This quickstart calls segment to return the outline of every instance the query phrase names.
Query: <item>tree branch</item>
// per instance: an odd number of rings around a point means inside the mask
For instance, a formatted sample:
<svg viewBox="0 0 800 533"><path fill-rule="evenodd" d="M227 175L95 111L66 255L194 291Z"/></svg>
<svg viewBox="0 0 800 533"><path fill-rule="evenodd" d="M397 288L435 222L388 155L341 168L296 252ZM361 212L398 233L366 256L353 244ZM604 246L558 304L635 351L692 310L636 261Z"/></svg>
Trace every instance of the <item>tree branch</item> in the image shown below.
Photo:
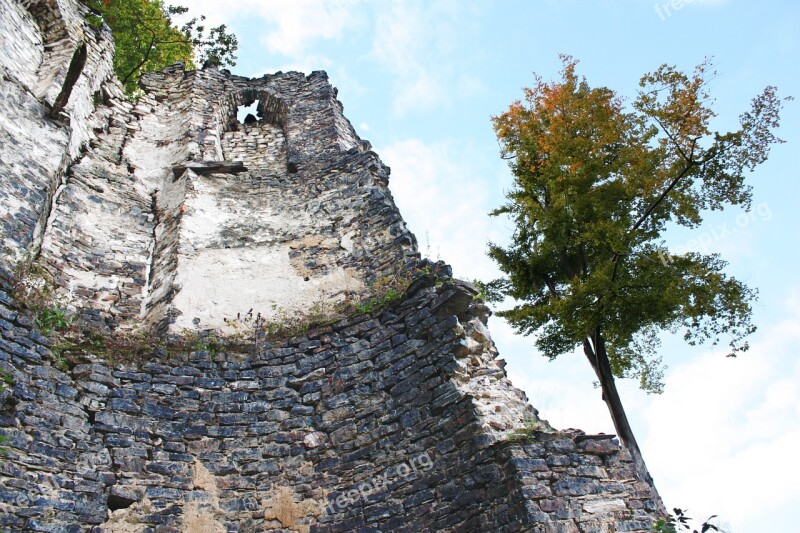
<svg viewBox="0 0 800 533"><path fill-rule="evenodd" d="M644 214L638 219L632 227L629 233L635 232L647 219L658 206L675 187L678 183L696 163L692 160L688 160L688 164L683 169L678 176L675 177L669 185L659 196L646 210Z"/></svg>
<svg viewBox="0 0 800 533"><path fill-rule="evenodd" d="M669 130L666 127L659 118L653 115L653 119L656 121L672 143L676 148L681 156L685 161L691 161L691 159L687 158L680 145Z"/></svg>
<svg viewBox="0 0 800 533"><path fill-rule="evenodd" d="M142 67L148 60L156 39L156 35L155 32L151 32L152 36L146 52L143 58L124 78L121 82L123 87L133 75L142 68Z"/></svg>

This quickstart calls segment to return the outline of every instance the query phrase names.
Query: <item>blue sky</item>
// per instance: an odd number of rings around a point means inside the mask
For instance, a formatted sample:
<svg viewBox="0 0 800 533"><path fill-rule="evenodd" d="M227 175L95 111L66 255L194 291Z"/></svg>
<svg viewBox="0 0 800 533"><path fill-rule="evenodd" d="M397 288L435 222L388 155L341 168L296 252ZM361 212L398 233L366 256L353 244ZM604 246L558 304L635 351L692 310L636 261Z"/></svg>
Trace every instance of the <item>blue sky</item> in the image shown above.
<svg viewBox="0 0 800 533"><path fill-rule="evenodd" d="M465 0L236 0L183 0L194 12L207 14L212 23L226 22L241 40L237 75L256 76L279 70L327 71L349 118L362 138L368 139L392 170L390 187L423 252L451 263L458 277L490 279L497 273L485 254L486 242L507 240L511 227L486 213L501 203L511 181L491 128L490 116L501 113L533 81L532 70L548 80L558 77L560 52L580 59L579 71L594 86L606 86L633 98L640 76L666 62L687 70L713 56L718 73L711 86L719 116L715 125L722 130L736 127L738 116L766 85L777 85L780 94L800 97L800 4L789 0L762 2L738 0L473 1ZM759 328L749 352L732 361L710 347L690 348L677 339L665 337L661 352L668 366L665 393L651 397L637 390L635 383L621 383L621 393L646 460L667 506L688 508L691 516L719 515L731 532L796 530L796 509L800 501L800 360L794 354L800 338L800 281L795 274L800 263L797 152L800 145L800 101L787 104L779 134L788 142L774 149L769 161L751 175L755 198L751 215L734 209L709 216L700 228L675 232L667 238L672 246L722 253L730 262L729 272L761 291L754 318ZM497 318L489 324L512 379L555 427L614 432L590 369L579 353L550 363L535 352L532 339L517 336Z"/></svg>

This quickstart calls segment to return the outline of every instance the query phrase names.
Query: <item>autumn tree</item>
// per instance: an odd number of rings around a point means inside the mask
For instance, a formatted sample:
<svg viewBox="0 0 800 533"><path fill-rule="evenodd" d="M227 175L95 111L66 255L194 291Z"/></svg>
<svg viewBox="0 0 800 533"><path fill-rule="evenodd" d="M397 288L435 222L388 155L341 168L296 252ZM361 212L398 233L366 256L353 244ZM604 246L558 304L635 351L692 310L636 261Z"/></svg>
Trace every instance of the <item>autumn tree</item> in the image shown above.
<svg viewBox="0 0 800 533"><path fill-rule="evenodd" d="M235 65L235 53L238 47L238 41L235 35L227 33L226 24L206 29L204 16L192 18L179 26L174 23L173 17L185 15L189 9L179 6L165 6L161 0L85 0L85 4L91 9L96 22L105 21L111 29L116 44L113 62L115 72L130 96L138 91L138 81L141 73L160 69L171 64L181 61L191 68L207 63Z"/></svg>
<svg viewBox="0 0 800 533"><path fill-rule="evenodd" d="M511 296L517 305L500 313L519 333L537 336L536 345L543 355L552 359L581 347L598 380L618 435L644 473L646 469L615 385L615 378L637 378L645 390L658 393L662 387L662 368L657 353L659 332L681 330L689 344L727 342L732 356L747 349L746 337L756 329L751 320L751 305L757 292L724 272L726 264L717 254L685 253L672 255L664 242L665 231L670 223L694 228L702 222L704 212L732 205L750 208L751 190L744 177L767 159L771 145L782 141L774 135L783 103L772 86L753 99L751 109L740 116L740 129L726 133L712 132L709 124L715 116L707 87L713 68L707 61L688 74L666 65L642 78L638 96L629 109L610 88L594 88L576 74L576 61L565 55L561 80L547 84L537 77L535 86L524 89L524 101L513 102L506 112L492 119L495 130L514 177L514 187L507 195L507 203L491 214L509 216L516 224L509 247L490 243L489 253L506 277L487 284L490 298L498 301Z"/></svg>

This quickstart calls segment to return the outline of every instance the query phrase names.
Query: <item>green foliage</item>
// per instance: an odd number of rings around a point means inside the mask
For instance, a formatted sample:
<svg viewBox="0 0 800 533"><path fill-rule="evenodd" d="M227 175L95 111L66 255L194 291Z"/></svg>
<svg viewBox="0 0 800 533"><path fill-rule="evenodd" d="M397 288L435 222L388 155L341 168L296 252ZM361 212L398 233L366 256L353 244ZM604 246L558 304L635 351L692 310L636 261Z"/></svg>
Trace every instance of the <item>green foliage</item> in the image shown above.
<svg viewBox="0 0 800 533"><path fill-rule="evenodd" d="M498 303L503 301L505 297L504 289L508 284L503 280L493 280L489 282L484 282L474 278L471 282L479 291L477 298L490 303Z"/></svg>
<svg viewBox="0 0 800 533"><path fill-rule="evenodd" d="M377 311L402 298L412 281L420 277L437 274L429 264L413 271L402 271L389 276L381 276L371 283L367 297L355 302L346 301L343 305L343 311L346 315L369 313Z"/></svg>
<svg viewBox="0 0 800 533"><path fill-rule="evenodd" d="M653 527L654 531L662 533L678 533L679 531L692 529L690 523L692 519L687 516L683 510L679 508L674 508L672 513L665 519L659 520ZM715 514L701 524L699 532L697 529L692 530L692 533L705 533L709 531L724 531L716 525L711 523L712 519L716 518Z"/></svg>
<svg viewBox="0 0 800 533"><path fill-rule="evenodd" d="M227 332L219 332L220 336L237 345L251 345L257 351L262 344L268 340L279 338L301 335L308 331L316 321L320 320L321 304L317 303L310 313L292 313L274 304L272 309L276 316L269 319L259 312L254 314L252 308L245 314L238 314L234 319L224 319L227 327Z"/></svg>
<svg viewBox="0 0 800 533"><path fill-rule="evenodd" d="M716 116L706 87L713 73L708 61L687 74L666 65L641 79L639 95L629 110L610 88L593 88L575 73L577 62L563 55L564 67L560 81L547 84L538 78L535 87L525 90L525 102L517 101L493 120L504 157L508 159L516 182L507 203L491 214L511 217L516 227L510 247L491 244L489 253L506 276L482 287L489 301L511 296L518 304L500 313L522 334L536 334L538 349L552 359L588 342L606 344L612 373L617 377L636 377L647 392L660 392L662 384L657 335L661 331L682 331L689 344L728 342L731 356L748 348L746 337L756 329L749 319L756 292L724 272L726 263L716 254L671 255L662 238L669 223L696 228L702 221L702 211L723 209L726 205L750 207L751 191L744 177L767 158L771 146L782 141L774 135L783 103L772 86L753 99L751 110L741 115L739 130L726 133L712 132L708 123Z"/></svg>
<svg viewBox="0 0 800 533"><path fill-rule="evenodd" d="M205 330L185 330L180 334L161 338L140 330L121 330L109 331L94 325L76 322L59 307L45 306L35 320L44 333L54 333L55 343L52 352L53 364L65 371L90 355L116 363L141 361L159 350L169 353L182 353L188 351L204 351L213 355L258 352L267 341L302 335L314 328L327 326L345 317L374 312L401 298L414 277L431 272L424 269L379 278L370 286L369 296L354 302L348 294L342 302L333 303L322 300L314 302L306 312L290 312L274 304L270 318L252 310L225 320L224 328ZM54 294L52 280L47 283L29 281L23 286L48 287L47 294ZM37 301L47 302L38 291Z"/></svg>
<svg viewBox="0 0 800 533"><path fill-rule="evenodd" d="M53 277L45 267L38 262L26 256L14 263L12 268L11 276L8 280L10 287L10 294L21 307L32 313L36 325L43 334L50 335L55 333L62 334L71 328L75 318L67 310L62 297L58 294ZM56 349L52 351L54 362L59 368L66 369L67 363L60 350Z"/></svg>
<svg viewBox="0 0 800 533"><path fill-rule="evenodd" d="M383 294L369 298L355 304L355 310L358 314L365 313L371 313L382 308L388 304L399 299L402 293L394 289L389 289Z"/></svg>
<svg viewBox="0 0 800 533"><path fill-rule="evenodd" d="M34 314L36 324L45 335L68 328L72 322L73 318L66 310L61 297L58 295L52 275L40 263L27 258L17 261L12 270L11 293L15 300Z"/></svg>
<svg viewBox="0 0 800 533"><path fill-rule="evenodd" d="M95 29L95 30L99 30L102 26L103 22L103 18L97 14L93 13L89 13L86 18L91 27Z"/></svg>
<svg viewBox="0 0 800 533"><path fill-rule="evenodd" d="M308 312L290 312L276 305L272 308L273 316L268 318L259 313L254 314L252 309L231 319L224 319L227 331L219 334L236 344L253 344L257 349L260 344L268 340L302 335L312 328L327 326L345 317L374 312L401 298L414 276L426 271L414 273L408 272L378 278L371 285L368 296L356 301L352 300L349 293L342 302L333 303L322 300L313 303Z"/></svg>
<svg viewBox="0 0 800 533"><path fill-rule="evenodd" d="M13 385L14 381L12 374L8 371L0 369L0 393L6 390L6 386ZM1 446L0 447L0 455L5 455L9 452L5 447ZM0 435L0 444L1 445L8 440L5 436ZM5 395L0 395L0 397L5 398Z"/></svg>
<svg viewBox="0 0 800 533"><path fill-rule="evenodd" d="M51 350L51 359L55 366L57 368L63 371L69 370L69 362L64 352L57 350Z"/></svg>
<svg viewBox="0 0 800 533"><path fill-rule="evenodd" d="M48 334L57 331L63 330L69 327L72 322L72 319L65 310L58 307L53 307L49 308L46 308L37 313L35 321L37 325L43 333Z"/></svg>
<svg viewBox="0 0 800 533"><path fill-rule="evenodd" d="M18 303L37 314L53 308L57 305L58 297L53 277L45 267L32 259L25 257L15 263L12 269L11 286L11 294Z"/></svg>
<svg viewBox="0 0 800 533"><path fill-rule="evenodd" d="M57 331L55 335L55 343L51 351L54 363L64 371L89 354L102 358L115 363L130 362L146 358L156 350L167 346L166 341L138 330L127 330L105 331L96 326L73 322L65 329Z"/></svg>
<svg viewBox="0 0 800 533"><path fill-rule="evenodd" d="M235 53L238 47L236 35L228 34L225 24L207 29L204 23L205 17L193 18L180 26L175 25L172 17L185 15L189 9L179 6L165 6L161 0L83 0L92 11L88 21L94 26L98 26L101 19L108 23L115 40L114 68L128 95L135 96L138 90L138 81L141 73L160 69L171 64L181 61L191 68L207 63L235 65Z"/></svg>
<svg viewBox="0 0 800 533"><path fill-rule="evenodd" d="M216 355L220 348L217 336L213 334L212 335L202 336L198 336L191 344L191 350L196 351L204 351L208 352L212 355Z"/></svg>

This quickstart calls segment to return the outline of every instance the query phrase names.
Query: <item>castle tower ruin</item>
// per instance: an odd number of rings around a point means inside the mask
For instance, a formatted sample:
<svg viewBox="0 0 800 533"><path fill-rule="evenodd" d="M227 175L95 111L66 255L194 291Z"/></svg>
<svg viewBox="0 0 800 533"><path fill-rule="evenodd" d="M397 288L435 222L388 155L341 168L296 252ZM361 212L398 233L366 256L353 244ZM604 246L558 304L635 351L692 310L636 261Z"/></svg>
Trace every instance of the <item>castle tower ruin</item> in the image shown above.
<svg viewBox="0 0 800 533"><path fill-rule="evenodd" d="M388 190L390 170L352 128L325 73L278 73L250 80L213 67L191 72L179 64L142 77L143 97L130 104L112 73L113 42L107 27L93 28L77 0L0 0L0 221L5 252L0 287L0 366L10 382L0 394L0 430L7 453L0 460L0 528L16 531L295 531L300 532L417 531L648 531L664 509L652 483L637 477L630 457L611 436L552 429L507 378L487 327L490 313L471 285L453 278L448 265L423 260ZM166 345L135 361L121 361L91 352L66 362L57 338L43 334L34 314L14 295L21 273L13 265L30 260L52 276L57 295L94 335L126 334L176 340L194 334L197 345ZM253 325L280 324L298 316L308 319L305 327L249 337ZM257 102L257 116L240 123L236 110ZM380 286L399 287L394 295L374 300Z"/></svg>

